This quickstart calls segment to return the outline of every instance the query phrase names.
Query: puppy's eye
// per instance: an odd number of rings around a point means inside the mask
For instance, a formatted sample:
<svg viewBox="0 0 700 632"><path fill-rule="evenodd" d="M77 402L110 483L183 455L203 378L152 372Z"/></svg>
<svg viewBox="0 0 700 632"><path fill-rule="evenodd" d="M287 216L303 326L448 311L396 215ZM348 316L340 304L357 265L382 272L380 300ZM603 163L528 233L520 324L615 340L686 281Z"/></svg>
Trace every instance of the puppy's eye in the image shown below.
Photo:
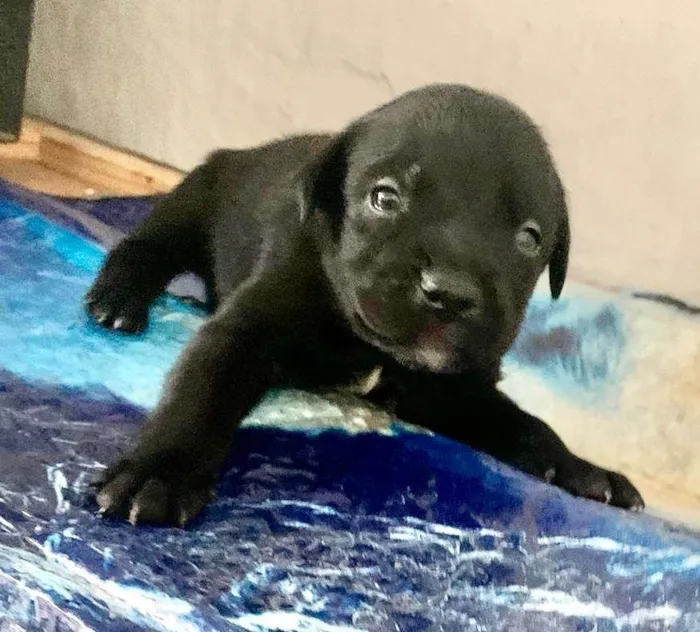
<svg viewBox="0 0 700 632"><path fill-rule="evenodd" d="M523 224L516 234L516 247L524 254L530 256L534 256L538 254L540 250L542 241L542 234L539 226L534 220L530 220Z"/></svg>
<svg viewBox="0 0 700 632"><path fill-rule="evenodd" d="M392 187L385 185L374 187L370 195L370 201L373 209L383 214L392 214L398 212L401 208L401 198L398 192Z"/></svg>

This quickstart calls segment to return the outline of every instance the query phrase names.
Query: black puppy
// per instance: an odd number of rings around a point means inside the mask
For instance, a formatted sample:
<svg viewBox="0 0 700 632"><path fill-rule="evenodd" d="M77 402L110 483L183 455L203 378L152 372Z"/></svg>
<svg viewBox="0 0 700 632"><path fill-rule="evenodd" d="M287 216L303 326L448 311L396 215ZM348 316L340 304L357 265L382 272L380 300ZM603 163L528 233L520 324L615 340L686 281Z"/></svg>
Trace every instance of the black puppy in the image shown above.
<svg viewBox="0 0 700 632"><path fill-rule="evenodd" d="M623 507L642 508L641 496L624 476L597 467L573 455L546 424L521 410L496 389L501 359L515 338L536 281L548 265L552 297L560 296L566 273L570 238L565 195L544 140L528 116L504 99L463 86L439 85L413 91L357 120L338 136L298 136L250 150L215 152L158 205L151 216L110 254L87 299L89 313L104 326L137 333L146 326L149 306L176 274L192 270L204 279L216 314L202 326L171 373L163 397L143 427L135 447L96 481L101 512L140 522L185 524L206 505L239 423L269 388L279 386L320 389L360 382L367 399L392 408L398 417L466 443L575 494Z"/></svg>

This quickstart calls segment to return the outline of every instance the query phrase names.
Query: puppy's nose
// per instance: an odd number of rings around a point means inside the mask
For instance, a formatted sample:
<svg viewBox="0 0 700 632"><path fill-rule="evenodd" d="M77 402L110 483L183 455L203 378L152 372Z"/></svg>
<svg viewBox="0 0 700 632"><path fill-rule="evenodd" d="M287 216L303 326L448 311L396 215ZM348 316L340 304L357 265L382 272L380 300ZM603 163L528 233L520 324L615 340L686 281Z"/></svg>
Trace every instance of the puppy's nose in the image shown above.
<svg viewBox="0 0 700 632"><path fill-rule="evenodd" d="M483 304L483 294L480 288L470 279L463 274L451 273L446 273L434 270L425 270L421 273L420 284L420 289L423 301L433 309L440 312L449 317L464 316L474 316L481 311Z"/></svg>

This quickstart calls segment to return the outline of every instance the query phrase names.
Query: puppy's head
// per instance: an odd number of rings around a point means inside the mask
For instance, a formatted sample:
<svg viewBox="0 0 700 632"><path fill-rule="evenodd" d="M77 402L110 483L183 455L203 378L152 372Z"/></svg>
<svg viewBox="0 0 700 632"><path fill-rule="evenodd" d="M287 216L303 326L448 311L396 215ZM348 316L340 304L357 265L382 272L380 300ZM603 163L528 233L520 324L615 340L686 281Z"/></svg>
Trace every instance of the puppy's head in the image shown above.
<svg viewBox="0 0 700 632"><path fill-rule="evenodd" d="M515 337L537 280L548 265L552 297L559 297L566 274L569 246L569 226L564 192L545 143L533 122L522 112L504 99L462 86L441 85L411 92L358 120L330 143L303 175L302 210L318 231L325 271L347 318L358 335L412 368L441 372L472 370L494 371Z"/></svg>

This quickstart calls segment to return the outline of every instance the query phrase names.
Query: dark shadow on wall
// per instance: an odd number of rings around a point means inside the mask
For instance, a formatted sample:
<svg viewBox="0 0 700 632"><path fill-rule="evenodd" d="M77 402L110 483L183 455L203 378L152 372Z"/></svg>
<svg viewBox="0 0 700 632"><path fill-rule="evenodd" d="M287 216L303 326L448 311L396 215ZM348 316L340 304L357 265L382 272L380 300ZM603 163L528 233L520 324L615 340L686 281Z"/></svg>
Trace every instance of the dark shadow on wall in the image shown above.
<svg viewBox="0 0 700 632"><path fill-rule="evenodd" d="M20 131L23 108L33 8L34 0L0 0L0 142L9 142L17 139Z"/></svg>

